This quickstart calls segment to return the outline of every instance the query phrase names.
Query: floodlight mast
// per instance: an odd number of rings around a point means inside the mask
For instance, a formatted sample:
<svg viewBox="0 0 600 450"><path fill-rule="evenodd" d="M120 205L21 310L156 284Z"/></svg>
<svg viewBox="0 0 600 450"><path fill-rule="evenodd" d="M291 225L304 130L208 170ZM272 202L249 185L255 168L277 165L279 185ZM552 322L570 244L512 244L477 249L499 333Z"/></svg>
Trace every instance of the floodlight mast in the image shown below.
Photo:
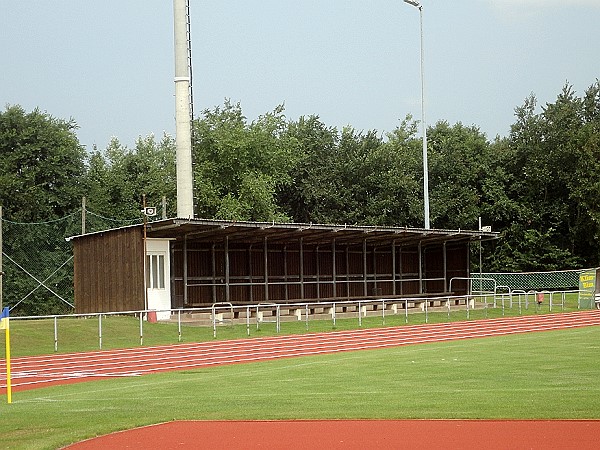
<svg viewBox="0 0 600 450"><path fill-rule="evenodd" d="M423 35L423 8L420 2L415 0L404 0L404 2L419 9L420 19L420 46L421 60L420 64L421 68L421 112L422 118L421 122L422 126L423 154L423 168L424 202L424 209L425 229L430 229L429 202L428 169L427 146L426 126L425 115L424 84L424 58Z"/></svg>
<svg viewBox="0 0 600 450"><path fill-rule="evenodd" d="M177 218L193 218L193 182L191 148L191 115L190 96L191 74L189 56L188 24L189 0L174 0L174 30L175 52L175 71L176 135L176 163L177 185Z"/></svg>

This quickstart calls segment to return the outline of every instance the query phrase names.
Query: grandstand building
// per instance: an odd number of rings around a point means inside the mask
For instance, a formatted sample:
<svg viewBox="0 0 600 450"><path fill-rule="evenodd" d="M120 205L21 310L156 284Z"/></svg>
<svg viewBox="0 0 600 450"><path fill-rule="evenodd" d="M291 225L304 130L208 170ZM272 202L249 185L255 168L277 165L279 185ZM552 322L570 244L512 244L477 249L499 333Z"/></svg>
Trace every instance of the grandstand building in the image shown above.
<svg viewBox="0 0 600 450"><path fill-rule="evenodd" d="M497 238L497 232L361 226L238 222L195 219L165 219L142 225L135 225L72 237L74 253L74 280L76 313L89 313L142 310L165 310L208 306L224 302L238 305L367 299L386 299L421 296L449 295L450 279L470 277L470 243ZM466 294L467 282L452 283L453 294Z"/></svg>

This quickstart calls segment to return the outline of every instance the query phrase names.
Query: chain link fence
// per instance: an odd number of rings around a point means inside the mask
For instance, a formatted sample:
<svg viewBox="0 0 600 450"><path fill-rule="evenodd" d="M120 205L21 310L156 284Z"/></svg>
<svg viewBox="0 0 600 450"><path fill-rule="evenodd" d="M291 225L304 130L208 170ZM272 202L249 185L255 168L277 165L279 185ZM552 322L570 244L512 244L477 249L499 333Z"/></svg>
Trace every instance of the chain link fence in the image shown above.
<svg viewBox="0 0 600 450"><path fill-rule="evenodd" d="M88 210L81 209L65 217L53 221L33 223L21 223L2 218L0 222L2 229L2 269L4 273L2 281L2 304L10 307L12 315L24 315L67 314L73 312L74 304L73 271L73 253L71 244L65 240L68 237L142 222L140 218L129 220L118 220L107 218Z"/></svg>
<svg viewBox="0 0 600 450"><path fill-rule="evenodd" d="M544 272L510 273L481 273L481 280L478 279L480 274L472 274L473 278L473 290L494 292L494 280L496 285L510 288L510 290L536 291L549 290L575 290L579 289L580 275L590 269L580 269L576 270L571 270Z"/></svg>

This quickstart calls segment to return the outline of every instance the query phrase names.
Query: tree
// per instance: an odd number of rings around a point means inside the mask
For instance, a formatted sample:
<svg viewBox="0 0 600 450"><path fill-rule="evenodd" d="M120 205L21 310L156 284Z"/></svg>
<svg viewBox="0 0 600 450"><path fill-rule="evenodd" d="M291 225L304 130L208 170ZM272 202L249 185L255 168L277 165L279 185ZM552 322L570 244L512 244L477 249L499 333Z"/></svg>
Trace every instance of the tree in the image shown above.
<svg viewBox="0 0 600 450"><path fill-rule="evenodd" d="M505 159L510 184L506 183L506 191L511 201L517 205L501 226L502 238L494 247L496 258L494 267L511 266L516 270L540 270L598 265L599 259L599 230L597 198L600 193L598 173L600 152L598 147L600 124L598 120L600 116L598 82L586 92L584 98L578 98L570 85L566 84L554 103L545 104L540 113L536 112L537 101L533 95L527 98L523 106L516 109L516 121L506 142L511 157Z"/></svg>
<svg viewBox="0 0 600 450"><path fill-rule="evenodd" d="M69 310L68 305L51 293L47 288L72 301L72 272L67 268L72 253L69 244L65 242L65 236L76 234L70 219L78 207L83 190L84 158L85 153L75 134L77 126L73 120L66 121L55 118L37 109L27 114L20 106L8 106L5 111L0 113L0 203L3 207L4 220L2 224L4 237L2 250L6 255L3 266L5 284L11 288L5 290L4 303L13 306L20 303L16 313L23 314L60 313Z"/></svg>
<svg viewBox="0 0 600 450"><path fill-rule="evenodd" d="M300 119L289 123L285 132L286 138L296 152L293 166L290 171L290 182L283 185L278 192L278 201L287 215L291 217L294 222L314 223L326 223L331 221L329 208L325 204L334 192L331 184L333 177L330 171L333 165L334 153L339 141L337 130L327 126L316 116L300 117Z"/></svg>
<svg viewBox="0 0 600 450"><path fill-rule="evenodd" d="M256 121L248 124L239 104L232 104L227 100L223 107L217 107L203 112L203 117L194 122L194 139L193 148L196 207L196 215L203 217L233 220L282 221L289 220L276 201L276 192L289 182L289 169L293 163L295 156L293 142L289 141L284 133L286 125L283 106L279 106L272 112L259 117Z"/></svg>
<svg viewBox="0 0 600 450"><path fill-rule="evenodd" d="M99 211L112 218L124 220L139 217L142 204L142 196L146 195L146 205L157 206L161 204L163 195L167 198L167 215L173 216L176 209L176 187L175 144L173 138L165 134L159 142L151 135L144 138L140 137L136 142L135 148L131 150L121 144L117 139L113 138L104 152L96 150L90 154L88 161L86 197L92 211Z"/></svg>
<svg viewBox="0 0 600 450"><path fill-rule="evenodd" d="M8 106L4 112L0 112L0 202L3 206L5 215L17 221L29 222L54 219L72 213L79 204L83 189L82 181L85 168L84 163L85 150L79 143L75 133L77 126L73 120L66 121L57 119L37 109L28 114L19 106Z"/></svg>
<svg viewBox="0 0 600 450"><path fill-rule="evenodd" d="M373 225L406 225L411 223L418 214L415 209L415 193L418 189L414 175L413 165L409 163L414 152L409 144L411 133L408 122L404 121L400 128L388 136L388 142L384 142L375 130L360 132L349 126L339 132L336 128L328 127L316 116L309 116L290 123L287 130L290 138L297 142L298 160L291 173L292 181L279 195L279 200L296 222L306 222Z"/></svg>
<svg viewBox="0 0 600 450"><path fill-rule="evenodd" d="M428 136L430 159L430 166L432 223L438 228L453 229L464 229L475 228L481 215L483 195L483 186L484 180L488 176L488 164L489 144L484 134L475 126L465 127L460 122L451 127L447 122L440 121L434 127L429 129Z"/></svg>

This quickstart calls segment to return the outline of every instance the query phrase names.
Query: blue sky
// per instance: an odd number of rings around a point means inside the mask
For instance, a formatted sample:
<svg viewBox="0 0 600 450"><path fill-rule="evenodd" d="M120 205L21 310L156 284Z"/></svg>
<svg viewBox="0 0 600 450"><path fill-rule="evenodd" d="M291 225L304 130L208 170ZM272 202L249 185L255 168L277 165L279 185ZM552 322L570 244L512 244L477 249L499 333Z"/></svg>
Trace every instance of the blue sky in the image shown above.
<svg viewBox="0 0 600 450"><path fill-rule="evenodd" d="M408 113L420 120L419 10L399 0L219 0L191 0L194 101L196 112L223 104L225 97L241 104L249 121L283 103L289 120L305 115L318 114L326 124L340 128L349 125L358 130L392 131ZM19 104L29 111L37 107L58 118L73 118L79 125L78 135L83 146L104 149L113 135L130 147L138 136L174 134L174 73L172 0L0 0L0 106ZM514 110L532 92L542 104L553 102L567 80L580 96L600 75L600 0L423 0L424 20L426 119L430 125L439 120L477 126L491 138L507 135L514 120Z"/></svg>

